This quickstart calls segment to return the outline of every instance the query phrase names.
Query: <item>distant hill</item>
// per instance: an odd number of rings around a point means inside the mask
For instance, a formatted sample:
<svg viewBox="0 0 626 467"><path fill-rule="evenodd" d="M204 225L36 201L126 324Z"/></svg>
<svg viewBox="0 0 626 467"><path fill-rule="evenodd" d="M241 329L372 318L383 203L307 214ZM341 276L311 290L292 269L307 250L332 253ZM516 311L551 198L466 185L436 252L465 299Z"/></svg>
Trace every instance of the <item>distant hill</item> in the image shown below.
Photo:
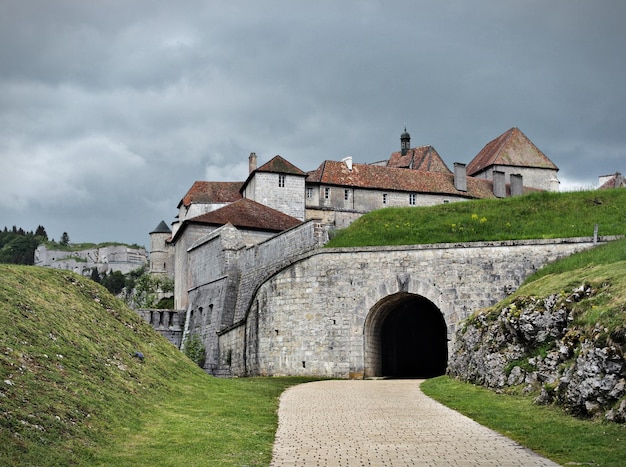
<svg viewBox="0 0 626 467"><path fill-rule="evenodd" d="M71 272L28 266L0 265L0 421L0 465L70 465L89 457L88 452L92 446L107 442L107 430L114 420L116 426L133 423L141 412L151 405L171 395L180 380L205 373L158 334L134 312L96 283Z"/></svg>

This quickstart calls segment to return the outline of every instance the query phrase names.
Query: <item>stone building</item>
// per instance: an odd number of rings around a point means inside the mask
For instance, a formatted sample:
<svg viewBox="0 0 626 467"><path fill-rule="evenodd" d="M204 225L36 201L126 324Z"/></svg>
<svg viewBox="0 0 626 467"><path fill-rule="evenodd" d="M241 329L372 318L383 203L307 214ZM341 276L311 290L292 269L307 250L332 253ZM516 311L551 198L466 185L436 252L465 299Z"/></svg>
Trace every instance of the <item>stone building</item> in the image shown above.
<svg viewBox="0 0 626 467"><path fill-rule="evenodd" d="M34 265L58 269L70 270L88 277L95 269L100 275L116 271L126 274L132 271L147 265L147 259L148 255L145 249L141 247L134 247L123 245L110 245L69 251L65 250L50 250L43 244L37 247L34 254Z"/></svg>
<svg viewBox="0 0 626 467"><path fill-rule="evenodd" d="M195 182L178 204L178 215L169 237L161 224L150 235L156 256L150 265L155 273L172 272L175 280L175 306L178 314L184 314L182 343L191 334L200 335L207 353L205 369L214 374L314 374L330 376L364 376L363 370L346 370L348 361L364 350L350 350L356 341L337 337L330 346L333 351L324 350L326 364L319 366L310 363L319 359L314 348L302 351L306 358L284 355L290 363L263 360L265 355L278 355L275 345L294 350L312 334L330 333L364 333L349 323L356 315L341 316L308 308L328 303L329 309L337 305L332 297L317 297L309 303L300 300L313 290L323 295L325 288L302 285L309 279L298 276L294 266L320 247L327 239L329 229L345 227L364 213L391 206L426 206L444 203L520 195L529 190L558 190L557 167L515 127L491 142L468 164L456 163L451 171L432 146L411 147L408 131L401 134L400 149L384 161L371 164L355 163L350 157L340 161L325 161L315 170L304 172L279 155L257 168L256 153L249 155L249 175L244 182ZM304 292L288 304L276 298L282 294L280 285L264 286L264 282L278 275L290 267L290 279L303 287ZM336 274L349 284L358 284L358 277L344 277L330 262L315 271L325 282L328 274ZM273 313L285 320L273 337L258 334L260 329L267 329ZM431 298L417 298L411 302L422 304L434 299L437 310L435 290L428 289L434 294ZM306 311L311 318L291 316L294 309ZM459 314L453 311L442 318L436 312L433 321L440 321ZM402 277L403 261L400 257L395 275ZM344 269L351 276L358 266ZM291 321L295 328L286 333ZM417 281L414 290L422 290ZM336 357L336 365L329 362Z"/></svg>

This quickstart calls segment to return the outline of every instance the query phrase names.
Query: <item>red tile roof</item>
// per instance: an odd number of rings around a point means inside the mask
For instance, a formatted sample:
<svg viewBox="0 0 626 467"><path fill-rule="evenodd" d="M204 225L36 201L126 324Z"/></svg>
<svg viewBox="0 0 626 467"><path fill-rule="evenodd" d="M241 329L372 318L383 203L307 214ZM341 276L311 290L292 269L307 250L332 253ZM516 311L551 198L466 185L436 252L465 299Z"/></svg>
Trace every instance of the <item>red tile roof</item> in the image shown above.
<svg viewBox="0 0 626 467"><path fill-rule="evenodd" d="M558 170L557 166L526 137L518 128L514 127L488 143L467 166L467 174L471 176L486 169L491 166L496 165L539 168Z"/></svg>
<svg viewBox="0 0 626 467"><path fill-rule="evenodd" d="M626 179L617 171L613 176L599 187L599 189L606 189L626 187Z"/></svg>
<svg viewBox="0 0 626 467"><path fill-rule="evenodd" d="M273 232L278 232L292 228L302 223L300 220L256 202L249 199L243 198L219 209L206 213L188 220L187 222L214 225L224 225L230 223L236 227L257 230L261 230Z"/></svg>
<svg viewBox="0 0 626 467"><path fill-rule="evenodd" d="M453 173L431 172L385 167L367 164L354 164L350 171L344 162L325 161L318 169L309 173L306 183L317 183L329 185L368 189L454 195L472 198L493 198L492 183L485 180L468 177L467 182L468 192L457 191L454 186L454 177Z"/></svg>
<svg viewBox="0 0 626 467"><path fill-rule="evenodd" d="M409 149L403 157L401 152L393 152L387 164L387 167L411 169L431 172L452 173L433 146L428 145Z"/></svg>
<svg viewBox="0 0 626 467"><path fill-rule="evenodd" d="M184 205L188 207L192 204L213 204L230 203L238 200L242 198L240 191L243 182L218 182L196 181L188 191L181 201L178 206Z"/></svg>
<svg viewBox="0 0 626 467"><path fill-rule="evenodd" d="M287 174L296 175L306 176L306 173L295 166L283 158L279 155L277 155L266 163L260 167L255 170L258 172L266 172Z"/></svg>

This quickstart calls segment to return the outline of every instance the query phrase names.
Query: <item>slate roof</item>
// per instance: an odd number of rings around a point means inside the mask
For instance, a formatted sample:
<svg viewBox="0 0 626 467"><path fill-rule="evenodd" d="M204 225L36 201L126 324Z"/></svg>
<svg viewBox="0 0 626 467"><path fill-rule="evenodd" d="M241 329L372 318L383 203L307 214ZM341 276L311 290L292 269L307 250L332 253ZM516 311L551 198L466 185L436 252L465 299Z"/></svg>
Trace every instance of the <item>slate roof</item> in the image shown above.
<svg viewBox="0 0 626 467"><path fill-rule="evenodd" d="M230 203L243 198L240 192L243 182L218 182L196 181L188 191L177 207L183 205L187 207L192 204L213 204Z"/></svg>
<svg viewBox="0 0 626 467"><path fill-rule="evenodd" d="M617 171L613 176L599 187L599 189L606 189L626 187L626 179Z"/></svg>
<svg viewBox="0 0 626 467"><path fill-rule="evenodd" d="M557 166L524 135L518 128L513 127L487 144L467 166L467 175L471 176L484 170L491 166L496 165L535 168L551 169L558 170Z"/></svg>
<svg viewBox="0 0 626 467"><path fill-rule="evenodd" d="M162 220L154 230L150 232L150 234L157 233L167 233L171 234L171 230L166 223Z"/></svg>
<svg viewBox="0 0 626 467"><path fill-rule="evenodd" d="M221 208L190 219L185 222L212 225L225 225L229 223L238 228L278 232L292 228L302 223L300 220L256 202L246 198L241 199Z"/></svg>
<svg viewBox="0 0 626 467"><path fill-rule="evenodd" d="M485 180L467 177L467 192L456 190L454 186L454 177L453 173L431 172L419 170L409 170L402 168L393 168L367 164L353 164L351 171L344 162L325 161L318 169L309 173L306 183L315 183L338 186L368 189L375 189L393 191L402 191L420 193L445 194L461 196L471 198L493 198L492 183Z"/></svg>
<svg viewBox="0 0 626 467"><path fill-rule="evenodd" d="M306 176L306 173L289 162L283 158L279 155L277 155L266 163L256 169L257 172L266 172L286 174Z"/></svg>
<svg viewBox="0 0 626 467"><path fill-rule="evenodd" d="M427 171L431 172L452 173L433 146L428 145L409 149L403 157L401 152L396 152L392 153L387 163L387 167Z"/></svg>

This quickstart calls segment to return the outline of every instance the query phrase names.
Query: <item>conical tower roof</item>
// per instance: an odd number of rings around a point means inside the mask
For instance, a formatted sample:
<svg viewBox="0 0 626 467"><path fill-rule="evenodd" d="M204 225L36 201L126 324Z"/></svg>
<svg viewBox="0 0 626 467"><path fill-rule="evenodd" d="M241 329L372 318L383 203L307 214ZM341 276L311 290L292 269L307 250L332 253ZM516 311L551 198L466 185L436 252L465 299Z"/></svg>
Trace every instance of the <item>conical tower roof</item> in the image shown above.
<svg viewBox="0 0 626 467"><path fill-rule="evenodd" d="M171 234L171 230L163 220L162 220L154 230L150 232L150 234L163 233Z"/></svg>

